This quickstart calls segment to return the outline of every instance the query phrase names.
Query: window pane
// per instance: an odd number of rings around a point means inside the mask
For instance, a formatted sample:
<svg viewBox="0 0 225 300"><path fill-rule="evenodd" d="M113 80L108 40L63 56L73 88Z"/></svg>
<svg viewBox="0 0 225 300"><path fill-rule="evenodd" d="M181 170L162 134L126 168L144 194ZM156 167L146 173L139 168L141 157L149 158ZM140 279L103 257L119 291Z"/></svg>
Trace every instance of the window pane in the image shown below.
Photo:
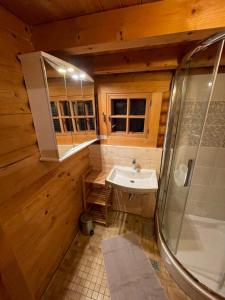
<svg viewBox="0 0 225 300"><path fill-rule="evenodd" d="M57 106L55 102L50 102L51 106L52 116L58 116L58 111Z"/></svg>
<svg viewBox="0 0 225 300"><path fill-rule="evenodd" d="M55 132L61 132L61 128L60 124L59 119L53 119L53 123Z"/></svg>
<svg viewBox="0 0 225 300"><path fill-rule="evenodd" d="M111 102L111 114L114 115L126 115L127 113L127 99L112 99Z"/></svg>
<svg viewBox="0 0 225 300"><path fill-rule="evenodd" d="M70 116L71 114L69 103L68 101L61 101L61 106L62 114L65 116Z"/></svg>
<svg viewBox="0 0 225 300"><path fill-rule="evenodd" d="M130 99L130 115L145 115L146 103L146 99L139 99L135 98L137 99Z"/></svg>
<svg viewBox="0 0 225 300"><path fill-rule="evenodd" d="M65 131L73 131L73 127L72 120L73 119L67 118L63 120L64 128Z"/></svg>
<svg viewBox="0 0 225 300"><path fill-rule="evenodd" d="M78 128L79 131L83 131L87 130L87 126L86 119L82 118L78 118L80 119L77 119L78 126L79 130Z"/></svg>
<svg viewBox="0 0 225 300"><path fill-rule="evenodd" d="M112 128L112 132L121 131L126 131L126 118L112 118L111 120Z"/></svg>
<svg viewBox="0 0 225 300"><path fill-rule="evenodd" d="M131 118L133 119L129 119L129 132L144 132L144 119L137 119Z"/></svg>
<svg viewBox="0 0 225 300"><path fill-rule="evenodd" d="M79 116L85 116L86 114L85 113L85 109L84 102L82 101L77 101L77 113L75 113Z"/></svg>
<svg viewBox="0 0 225 300"><path fill-rule="evenodd" d="M92 101L88 101L90 100L86 101L85 102L86 110L88 115L93 115L94 114L93 110L93 106Z"/></svg>
<svg viewBox="0 0 225 300"><path fill-rule="evenodd" d="M95 130L95 125L94 118L89 118L88 121L90 131L91 130Z"/></svg>

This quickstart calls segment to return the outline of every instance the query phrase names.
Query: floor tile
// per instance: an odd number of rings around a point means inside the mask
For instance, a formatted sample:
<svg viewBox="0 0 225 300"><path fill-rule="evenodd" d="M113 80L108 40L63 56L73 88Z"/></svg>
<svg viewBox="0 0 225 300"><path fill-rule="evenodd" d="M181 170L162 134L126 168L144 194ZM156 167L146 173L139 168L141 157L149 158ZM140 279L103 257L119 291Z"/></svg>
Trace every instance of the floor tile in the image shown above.
<svg viewBox="0 0 225 300"><path fill-rule="evenodd" d="M63 261L49 285L41 300L62 300L66 299L97 300L110 300L110 293L107 284L106 275L104 267L104 262L100 246L102 239L106 239L121 234L131 232L135 232L138 236L145 253L155 268L156 274L167 295L170 300L191 300L177 285L170 276L166 269L160 256L154 235L154 220L148 219L138 216L120 212L113 212L112 217L112 222L110 226L106 227L99 225L95 225L95 234L91 237L82 235L80 232L73 242Z"/></svg>

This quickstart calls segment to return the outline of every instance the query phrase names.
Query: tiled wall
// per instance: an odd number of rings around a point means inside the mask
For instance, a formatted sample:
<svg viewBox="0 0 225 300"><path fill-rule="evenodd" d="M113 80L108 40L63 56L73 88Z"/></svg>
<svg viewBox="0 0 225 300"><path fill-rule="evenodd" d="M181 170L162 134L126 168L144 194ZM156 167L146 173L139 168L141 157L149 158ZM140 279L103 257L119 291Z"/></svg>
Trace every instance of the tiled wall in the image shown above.
<svg viewBox="0 0 225 300"><path fill-rule="evenodd" d="M108 171L115 165L128 166L132 166L133 159L136 159L137 164L139 164L141 168L154 169L158 172L156 173L159 174L160 170L162 150L161 148L137 147L124 146L104 145L94 144L89 147L90 151L90 158L91 166L95 169L102 169Z"/></svg>
<svg viewBox="0 0 225 300"><path fill-rule="evenodd" d="M181 143L183 145L188 145L193 146L198 145L199 141L199 137L201 133L206 111L208 102L204 101L186 101L184 109L183 120L181 130L182 130ZM225 147L225 101L212 101L209 107L209 111L207 117L206 125L204 128L204 132L201 146L212 147Z"/></svg>
<svg viewBox="0 0 225 300"><path fill-rule="evenodd" d="M211 82L212 78L211 74L202 74L200 75L192 75L190 79L184 105L183 114L180 125L181 125L178 144L179 144L176 150L175 169L169 190L170 200L167 204L170 210L177 213L179 223L187 198L187 203L186 212L194 215L221 220L225 220L225 74L219 74L217 78L215 88L209 108L205 125L204 123L206 115L211 86ZM176 181L176 172L182 166L187 166L188 162L191 158L195 160L195 166L190 187L183 187L183 184ZM202 141L201 139L202 129L203 130Z"/></svg>
<svg viewBox="0 0 225 300"><path fill-rule="evenodd" d="M225 220L225 148L221 147L210 147L202 146L200 149L198 158L196 162L196 166L193 175L188 201L187 211L192 214L204 217L213 218L221 220Z"/></svg>
<svg viewBox="0 0 225 300"><path fill-rule="evenodd" d="M212 74L202 74L198 75L194 75L190 76L185 100L181 129L182 133L181 137L180 144L185 145L194 146L199 144L199 139L206 114L207 107L211 89ZM202 146L213 147L225 147L225 74L218 74L215 85L214 91L210 105L202 142Z"/></svg>
<svg viewBox="0 0 225 300"><path fill-rule="evenodd" d="M225 220L225 83L225 74L218 74L214 91L207 116L205 125L203 129L203 135L199 151L197 157L189 194L187 205L187 212L195 215L222 220ZM187 94L187 100L184 109L181 140L181 144L187 147L187 153L191 148L196 150L199 143L207 108L209 92L211 87L209 83L211 79L210 75L196 75L191 79L190 90ZM194 154L193 157L197 156Z"/></svg>

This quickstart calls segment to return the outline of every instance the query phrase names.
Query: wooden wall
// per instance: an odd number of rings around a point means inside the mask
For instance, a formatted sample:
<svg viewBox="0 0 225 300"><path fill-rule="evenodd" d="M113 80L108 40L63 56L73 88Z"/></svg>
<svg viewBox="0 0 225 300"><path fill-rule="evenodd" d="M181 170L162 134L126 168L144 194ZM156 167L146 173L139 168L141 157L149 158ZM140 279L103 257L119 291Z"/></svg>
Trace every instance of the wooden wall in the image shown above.
<svg viewBox="0 0 225 300"><path fill-rule="evenodd" d="M17 58L18 54L34 50L30 40L30 32L28 26L4 9L0 7L0 38L1 42L0 53L0 134L1 145L0 150L0 228L10 250L5 252L9 264L0 267L0 294L11 299L15 299L14 291L15 276L11 270L18 269L18 286L23 286L24 290L20 289L16 299L39 299L73 238L77 231L78 217L82 210L81 174L89 167L89 150L87 149L61 163L40 162L38 148L26 91L24 84L20 63ZM162 139L167 110L167 97L172 73L165 72L143 75L128 75L131 85L137 78L152 85L152 90L157 91L158 87L164 94L164 100L162 105L161 124L159 131ZM127 80L119 75L100 79L102 83L107 84L108 80L116 83L119 77L122 82Z"/></svg>
<svg viewBox="0 0 225 300"><path fill-rule="evenodd" d="M157 143L157 147L163 147L164 139L165 138L166 126L168 116L169 104L170 94L170 90L163 94L162 101L160 117L159 126L158 136Z"/></svg>
<svg viewBox="0 0 225 300"><path fill-rule="evenodd" d="M38 148L26 91L24 86L20 63L17 58L17 54L34 50L30 41L30 32L26 25L14 16L0 7L0 38L1 42L0 53L0 137L1 144L0 151L0 228L9 242L11 254L5 253L7 255L14 255L14 259L8 259L9 263L2 268L0 263L0 296L10 294L10 299L39 299L59 263L77 231L78 217L82 210L81 175L89 166L88 149L84 150L76 155L61 163L40 162ZM27 295L22 290L17 296L13 295L13 284L15 277L12 271L17 263L22 275L17 278L18 285L24 284L27 288ZM11 273L11 278L6 276ZM2 290L6 288L7 292Z"/></svg>
<svg viewBox="0 0 225 300"><path fill-rule="evenodd" d="M135 73L119 74L99 76L95 77L98 95L99 115L100 135L107 135L107 125L104 121L103 113L107 115L106 101L106 97L107 93L120 93L118 94L127 93L150 93L153 95L158 93L162 93L162 98L161 109L159 106L160 114L160 120L155 121L160 123L153 126L157 125L158 139L156 135L156 142L152 145L150 138L134 138L125 136L122 138L118 136L118 138L116 137L108 136L107 139L102 141L102 143L107 144L121 145L132 146L152 146L162 147L164 139L166 128L166 124L169 105L170 87L171 82L172 78L172 72L168 71L161 71L159 72L149 72ZM150 114L150 118L155 117ZM151 131L151 128L148 129Z"/></svg>

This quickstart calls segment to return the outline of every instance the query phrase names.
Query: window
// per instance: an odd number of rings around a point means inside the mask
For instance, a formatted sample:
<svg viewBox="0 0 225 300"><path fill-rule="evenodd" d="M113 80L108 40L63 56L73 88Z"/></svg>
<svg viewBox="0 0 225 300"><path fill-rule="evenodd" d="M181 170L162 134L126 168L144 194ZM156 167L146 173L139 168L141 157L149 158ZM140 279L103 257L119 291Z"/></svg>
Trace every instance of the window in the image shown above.
<svg viewBox="0 0 225 300"><path fill-rule="evenodd" d="M76 133L81 134L87 131L95 131L95 118L94 99L88 99L86 100L72 100L68 101L64 100L58 101L51 101L51 110L53 119L53 123L54 127L56 133Z"/></svg>
<svg viewBox="0 0 225 300"><path fill-rule="evenodd" d="M127 113L127 99L111 99L111 111L112 115L126 115Z"/></svg>
<svg viewBox="0 0 225 300"><path fill-rule="evenodd" d="M61 133L61 128L60 124L59 119L53 119L53 123L55 132L59 133L60 131Z"/></svg>
<svg viewBox="0 0 225 300"><path fill-rule="evenodd" d="M71 116L70 106L69 101L61 101L60 104L61 109L60 112L61 110L61 115L66 116Z"/></svg>
<svg viewBox="0 0 225 300"><path fill-rule="evenodd" d="M55 102L51 102L51 106L52 116L54 117L58 116L58 112L57 105Z"/></svg>
<svg viewBox="0 0 225 300"><path fill-rule="evenodd" d="M148 131L148 121L147 123L148 115L148 108L150 105L150 95L131 95L127 94L125 95L109 95L108 100L108 110L109 128L109 132L113 134L140 135L145 135Z"/></svg>
<svg viewBox="0 0 225 300"><path fill-rule="evenodd" d="M86 131L90 131L95 130L95 125L94 110L93 101L91 100L84 100L80 101L73 101L72 104L75 122L76 122L76 130L79 132Z"/></svg>

